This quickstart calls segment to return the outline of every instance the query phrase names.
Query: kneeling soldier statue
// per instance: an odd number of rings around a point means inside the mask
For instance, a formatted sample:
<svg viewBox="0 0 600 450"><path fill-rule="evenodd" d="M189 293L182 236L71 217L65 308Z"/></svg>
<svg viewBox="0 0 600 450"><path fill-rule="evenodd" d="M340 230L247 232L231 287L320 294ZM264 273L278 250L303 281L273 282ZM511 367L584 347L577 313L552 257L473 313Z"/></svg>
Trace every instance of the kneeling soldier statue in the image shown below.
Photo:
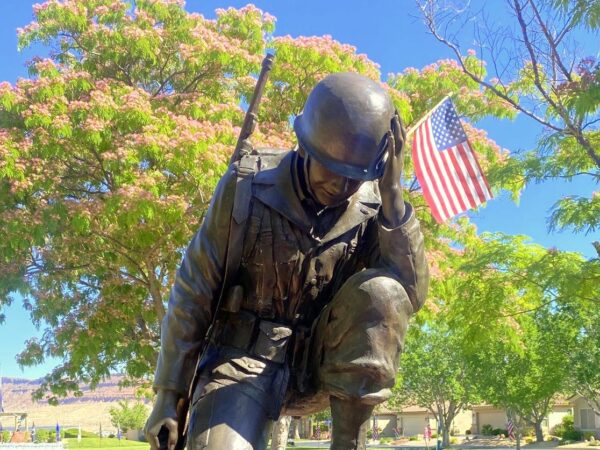
<svg viewBox="0 0 600 450"><path fill-rule="evenodd" d="M190 398L186 436L188 449L237 450L266 448L272 424L282 414L301 417L331 406L333 425L332 449L364 449L366 426L374 406L390 398L409 318L423 305L428 287L428 273L421 230L411 205L404 201L401 183L405 132L388 94L378 83L355 73L336 73L317 83L293 126L299 143L295 151L268 149L250 152L231 165L217 186L203 224L190 243L170 295L168 311L162 324L161 347L154 383L157 399L145 431L153 450L159 447L158 434L166 434L165 445L172 450L181 438L185 418L180 411Z"/></svg>

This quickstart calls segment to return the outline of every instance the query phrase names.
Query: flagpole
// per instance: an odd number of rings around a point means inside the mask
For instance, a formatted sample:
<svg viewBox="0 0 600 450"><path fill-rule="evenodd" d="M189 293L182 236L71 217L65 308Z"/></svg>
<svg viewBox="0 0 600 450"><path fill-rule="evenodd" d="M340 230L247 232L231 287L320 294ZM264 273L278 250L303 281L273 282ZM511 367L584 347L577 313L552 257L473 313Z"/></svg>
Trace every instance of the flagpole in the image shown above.
<svg viewBox="0 0 600 450"><path fill-rule="evenodd" d="M430 109L428 113L424 116L415 124L410 127L406 133L406 137L408 138L423 122L427 120L427 119L432 113L434 111L445 101L453 96L453 93L451 93L446 96L437 104L432 108Z"/></svg>

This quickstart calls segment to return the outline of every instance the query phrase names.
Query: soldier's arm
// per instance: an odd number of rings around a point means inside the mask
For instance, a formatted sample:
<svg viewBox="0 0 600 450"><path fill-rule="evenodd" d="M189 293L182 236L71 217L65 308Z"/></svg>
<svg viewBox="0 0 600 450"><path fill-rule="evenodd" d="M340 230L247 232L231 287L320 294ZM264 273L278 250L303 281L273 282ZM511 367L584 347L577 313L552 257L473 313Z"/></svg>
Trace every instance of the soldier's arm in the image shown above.
<svg viewBox="0 0 600 450"><path fill-rule="evenodd" d="M219 294L223 277L229 227L235 192L236 174L232 165L219 182L213 196L209 209L201 227L190 242L178 272L170 294L168 310L163 320L161 330L161 345L154 383L155 390L169 390L186 397L193 376L197 360L205 335L211 322L216 299Z"/></svg>
<svg viewBox="0 0 600 450"><path fill-rule="evenodd" d="M406 137L405 131L397 114L392 119L390 131L388 133L388 157L384 173L378 182L381 198L381 206L377 219L377 230L376 234L373 225L367 235L372 249L370 253L370 265L385 266L396 275L406 291L415 312L421 308L426 298L429 282L429 274L425 255L423 238L418 221L410 204L404 201L402 187L400 182L403 171L404 152Z"/></svg>
<svg viewBox="0 0 600 450"><path fill-rule="evenodd" d="M422 307L426 299L429 283L429 271L426 259L423 235L413 209L409 203L405 203L405 215L399 225L393 228L389 227L381 211L371 226L370 239L372 245L368 264L372 266L384 266L394 273L405 289L415 312Z"/></svg>

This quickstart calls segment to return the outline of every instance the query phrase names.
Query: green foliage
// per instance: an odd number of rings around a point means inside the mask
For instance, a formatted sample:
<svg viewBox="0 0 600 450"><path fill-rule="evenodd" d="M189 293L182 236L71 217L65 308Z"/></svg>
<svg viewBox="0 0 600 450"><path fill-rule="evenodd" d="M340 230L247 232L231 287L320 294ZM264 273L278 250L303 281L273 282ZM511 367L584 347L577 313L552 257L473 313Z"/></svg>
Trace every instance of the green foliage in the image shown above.
<svg viewBox="0 0 600 450"><path fill-rule="evenodd" d="M555 426L553 430L553 434L559 437L565 441L579 441L583 439L583 433L574 427L574 419L571 414L564 416L560 424Z"/></svg>
<svg viewBox="0 0 600 450"><path fill-rule="evenodd" d="M586 431L588 432L583 432L583 439L587 441L592 440L592 439L595 440L595 434L594 432Z"/></svg>
<svg viewBox="0 0 600 450"><path fill-rule="evenodd" d="M575 232L585 232L586 234L600 229L600 192L595 192L592 198L588 198L579 196L573 196L565 197L559 200L554 204L552 213L549 219L550 229L563 229L568 226L572 227Z"/></svg>
<svg viewBox="0 0 600 450"><path fill-rule="evenodd" d="M135 430L142 429L148 417L148 409L143 403L137 402L132 405L130 405L128 401L118 401L118 407L110 407L109 413L113 427L119 428L124 432L131 430Z"/></svg>
<svg viewBox="0 0 600 450"><path fill-rule="evenodd" d="M425 341L437 346L430 351L438 366L426 378L432 380L453 374L446 360L462 361L462 376L472 383L460 382L453 392L458 393L466 386L484 402L514 411L527 423L540 423L547 414L557 393L567 391L575 373L576 357L583 361L590 361L583 353L594 353L598 346L597 334L593 330L599 298L595 288L600 282L599 260L586 260L577 253L561 252L529 243L525 237L483 233L478 236L472 229L457 238L462 250L446 253L441 269L443 277L432 281L431 295L435 301L428 304L433 320L426 315L416 321L430 334L438 328L447 329L442 342L429 336ZM415 350L411 347L416 331L410 330L407 341L407 352ZM594 380L595 361L587 366L586 376ZM429 388L441 392L441 381L433 381ZM409 377L418 376L420 368L411 366ZM427 366L428 354L419 354L419 359ZM433 398L420 404L432 404ZM584 339L590 344L581 346Z"/></svg>
<svg viewBox="0 0 600 450"><path fill-rule="evenodd" d="M394 397L388 402L393 406L400 408L404 405L418 405L427 409L442 420L443 432L443 445L448 445L453 420L460 411L478 400L468 368L468 360L460 344L460 334L447 323L448 306L454 300L448 295L442 300L430 301L427 310L422 312L420 320L409 328L404 351L401 358L397 381L394 390ZM436 281L432 291L438 291L446 283L445 279Z"/></svg>
<svg viewBox="0 0 600 450"><path fill-rule="evenodd" d="M482 434L486 436L489 436L493 435L493 427L489 424L484 424L481 429Z"/></svg>
<svg viewBox="0 0 600 450"><path fill-rule="evenodd" d="M590 30L594 30L600 28L600 0L553 0L552 3L559 9L562 14L568 15L569 19L575 24L584 23Z"/></svg>

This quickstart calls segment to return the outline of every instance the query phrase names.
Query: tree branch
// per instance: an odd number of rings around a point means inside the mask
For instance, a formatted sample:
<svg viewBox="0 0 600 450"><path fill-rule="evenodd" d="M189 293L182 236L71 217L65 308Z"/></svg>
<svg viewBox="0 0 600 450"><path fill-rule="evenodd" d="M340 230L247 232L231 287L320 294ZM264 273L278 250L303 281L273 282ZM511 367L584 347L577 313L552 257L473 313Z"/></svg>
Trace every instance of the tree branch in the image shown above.
<svg viewBox="0 0 600 450"><path fill-rule="evenodd" d="M491 84L485 81L466 67L464 60L457 45L449 41L438 33L434 18L429 16L421 4L418 4L425 18L426 25L434 37L453 51L464 73L470 77L474 81L490 90L496 95L508 103L519 111L530 117L539 123L557 132L562 132L563 130L555 125L545 120L522 106L517 102Z"/></svg>

